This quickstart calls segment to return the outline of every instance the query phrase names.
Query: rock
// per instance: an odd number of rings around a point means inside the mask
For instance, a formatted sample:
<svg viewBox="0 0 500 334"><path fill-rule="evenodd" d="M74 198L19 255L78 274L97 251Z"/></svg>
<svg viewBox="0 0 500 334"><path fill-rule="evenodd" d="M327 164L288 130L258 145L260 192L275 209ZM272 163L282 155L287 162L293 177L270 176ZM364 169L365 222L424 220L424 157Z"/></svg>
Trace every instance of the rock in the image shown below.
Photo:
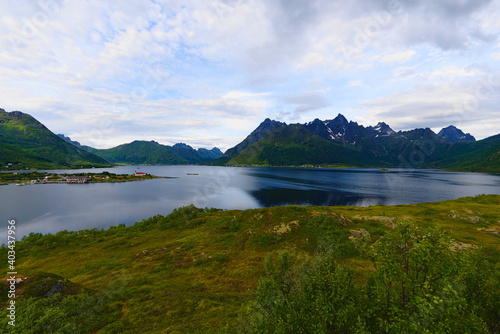
<svg viewBox="0 0 500 334"><path fill-rule="evenodd" d="M495 226L491 228L479 228L477 229L478 231L490 233L496 235L500 235L500 226Z"/></svg>
<svg viewBox="0 0 500 334"><path fill-rule="evenodd" d="M451 250L456 251L466 249L470 249L476 247L470 244L456 241L457 242L453 242L452 246L450 248Z"/></svg>
<svg viewBox="0 0 500 334"><path fill-rule="evenodd" d="M51 297L56 294L61 293L64 291L65 285L62 281L57 281L51 288L50 290L45 293L44 297Z"/></svg>
<svg viewBox="0 0 500 334"><path fill-rule="evenodd" d="M470 222L475 224L480 222L481 218L480 220L480 217L474 216L470 217L466 217L465 219Z"/></svg>
<svg viewBox="0 0 500 334"><path fill-rule="evenodd" d="M359 229L357 230L350 230L349 232L351 235L349 237L350 240L354 240L361 237L369 237L370 235L370 234L367 230L363 229Z"/></svg>

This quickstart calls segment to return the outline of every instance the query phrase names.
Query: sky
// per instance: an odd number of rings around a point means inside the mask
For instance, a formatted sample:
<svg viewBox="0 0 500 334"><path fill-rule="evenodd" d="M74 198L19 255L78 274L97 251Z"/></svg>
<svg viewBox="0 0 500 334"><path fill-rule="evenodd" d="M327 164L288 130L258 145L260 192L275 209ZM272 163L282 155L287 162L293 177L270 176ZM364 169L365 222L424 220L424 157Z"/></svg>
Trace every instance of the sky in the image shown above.
<svg viewBox="0 0 500 334"><path fill-rule="evenodd" d="M305 123L314 119L331 120L340 113L365 127L386 121L395 131L429 127L435 131L452 124L480 139L500 133L500 0L125 0L2 0L0 4L0 107L8 111L18 110L31 114L55 133L62 133L83 144L99 148L108 148L136 140L153 140L166 145L183 142L195 147L228 149L239 143L266 118L292 123Z"/></svg>

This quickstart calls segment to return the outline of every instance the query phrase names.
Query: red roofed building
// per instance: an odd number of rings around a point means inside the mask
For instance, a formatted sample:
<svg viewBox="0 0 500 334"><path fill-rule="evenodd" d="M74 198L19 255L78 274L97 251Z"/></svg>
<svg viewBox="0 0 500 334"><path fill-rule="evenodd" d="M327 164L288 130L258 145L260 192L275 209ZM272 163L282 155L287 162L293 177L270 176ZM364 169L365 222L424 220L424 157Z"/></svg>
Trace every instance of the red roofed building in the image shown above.
<svg viewBox="0 0 500 334"><path fill-rule="evenodd" d="M143 172L135 172L135 174L133 175L138 176L144 176L147 174Z"/></svg>

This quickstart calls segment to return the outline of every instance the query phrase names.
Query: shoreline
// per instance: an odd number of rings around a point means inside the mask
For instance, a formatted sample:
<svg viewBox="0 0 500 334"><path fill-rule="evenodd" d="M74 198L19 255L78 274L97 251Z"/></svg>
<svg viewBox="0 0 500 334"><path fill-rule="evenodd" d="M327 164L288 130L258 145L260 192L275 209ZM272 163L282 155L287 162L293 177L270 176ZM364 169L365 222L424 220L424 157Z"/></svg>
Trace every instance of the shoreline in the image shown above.
<svg viewBox="0 0 500 334"><path fill-rule="evenodd" d="M16 173L0 173L0 185L5 185L14 184L18 186L50 184L86 184L109 183L119 183L141 181L156 179L172 179L178 177L156 176L148 174L139 175L123 174L115 174L107 172L99 173L67 174L61 174L32 171L34 172Z"/></svg>
<svg viewBox="0 0 500 334"><path fill-rule="evenodd" d="M74 171L91 169L96 168L111 168L127 166L193 166L224 167L228 167L232 168L237 167L247 167L270 168L301 168L305 169L309 168L318 169L336 169L340 170L355 169L364 169L368 168L377 169L387 169L392 172L390 169L404 170L410 169L429 170L436 170L446 172L475 173L483 173L487 174L500 175L500 171L465 170L461 169L451 169L434 167L419 167L379 166L364 166L338 165L333 164L329 165L281 165L249 164L219 165L195 164L164 164L166 165L158 164L151 165L145 164L116 164L112 166L96 167L68 168L49 168L51 169L43 168L26 170L20 169L0 169L0 175L7 173L30 173L37 172L40 170L48 171L53 170L55 171L60 170L74 170Z"/></svg>

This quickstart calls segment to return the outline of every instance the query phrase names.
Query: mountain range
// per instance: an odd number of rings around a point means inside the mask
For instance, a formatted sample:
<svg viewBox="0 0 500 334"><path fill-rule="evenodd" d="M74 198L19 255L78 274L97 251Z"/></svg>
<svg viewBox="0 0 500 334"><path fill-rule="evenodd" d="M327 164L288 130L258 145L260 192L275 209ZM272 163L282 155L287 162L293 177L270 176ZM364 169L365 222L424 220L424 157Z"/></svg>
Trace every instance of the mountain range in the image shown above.
<svg viewBox="0 0 500 334"><path fill-rule="evenodd" d="M210 150L201 148L196 150L190 146L183 143L179 143L172 146L162 145L154 141L136 141L109 149L96 149L79 143L62 134L56 135L31 115L18 111L7 112L0 108L0 167L10 169L24 169L28 168L45 169L98 167L111 166L116 163L133 164L189 164L201 162L219 157L222 153L217 147Z"/></svg>
<svg viewBox="0 0 500 334"><path fill-rule="evenodd" d="M221 151L215 147L210 150L203 148L195 149L184 143L178 143L172 146L162 145L155 141L141 141L137 140L130 143L120 145L116 147L108 149L97 149L86 146L80 146L84 149L112 163L131 164L148 164L152 165L171 164L192 164L214 159L222 155ZM70 142L70 138L66 137Z"/></svg>
<svg viewBox="0 0 500 334"><path fill-rule="evenodd" d="M341 113L333 119L324 121L317 119L304 124L287 124L267 119L240 143L227 151L219 158L214 160L214 164L275 166L328 165L368 167L393 167L438 168L473 171L500 172L500 134L478 141L469 134L465 134L454 126L445 127L437 135L429 128L420 128L407 131L395 131L386 123L380 122L375 126L365 127L347 119Z"/></svg>
<svg viewBox="0 0 500 334"><path fill-rule="evenodd" d="M200 163L214 165L295 166L379 167L437 168L469 171L500 172L500 134L478 141L471 135L464 133L453 125L444 128L437 134L428 128L420 128L406 131L394 131L388 124L381 122L374 126L365 127L347 119L341 114L332 119L324 120L317 119L304 124L288 124L267 118L241 142L223 153L217 148L209 149L195 149L185 143L179 143L172 146L162 145L155 141L135 141L108 149L97 149L82 145L61 134L56 135L30 115L17 111L10 112L0 109L0 162L14 168L20 164L21 168L72 168L109 165L117 163L130 164L187 164Z"/></svg>

